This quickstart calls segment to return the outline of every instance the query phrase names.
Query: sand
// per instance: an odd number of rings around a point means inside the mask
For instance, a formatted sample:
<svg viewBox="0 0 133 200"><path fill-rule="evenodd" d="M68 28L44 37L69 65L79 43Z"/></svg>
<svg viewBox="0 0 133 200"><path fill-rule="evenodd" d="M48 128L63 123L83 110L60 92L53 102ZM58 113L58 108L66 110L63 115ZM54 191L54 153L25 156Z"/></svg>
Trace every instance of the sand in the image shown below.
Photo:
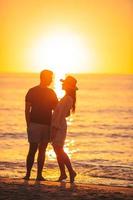
<svg viewBox="0 0 133 200"><path fill-rule="evenodd" d="M62 200L133 200L133 188L117 187L99 185L79 184L74 183L74 184L67 183L63 182L62 183L58 182L46 181L38 182L34 180L26 181L22 179L17 179L1 178L0 181L0 200L44 200L48 200L52 199L57 200L55 199Z"/></svg>

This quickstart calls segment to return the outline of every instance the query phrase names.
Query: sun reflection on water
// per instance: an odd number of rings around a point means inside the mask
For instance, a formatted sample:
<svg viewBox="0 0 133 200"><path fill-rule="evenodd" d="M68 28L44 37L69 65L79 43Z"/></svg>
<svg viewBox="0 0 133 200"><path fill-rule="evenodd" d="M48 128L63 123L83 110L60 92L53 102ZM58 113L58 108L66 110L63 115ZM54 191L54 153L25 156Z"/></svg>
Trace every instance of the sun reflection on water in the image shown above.
<svg viewBox="0 0 133 200"><path fill-rule="evenodd" d="M74 120L72 113L71 116L70 115L67 119L67 123L68 127L70 124L71 126Z"/></svg>
<svg viewBox="0 0 133 200"><path fill-rule="evenodd" d="M52 150L54 149L49 149L49 151L47 153L48 158L51 160L55 160L56 159L56 155L54 151ZM64 151L69 155L67 156L71 157L71 152L68 146L64 146Z"/></svg>
<svg viewBox="0 0 133 200"><path fill-rule="evenodd" d="M76 153L76 150L72 150L71 147L74 146L75 141L73 140L66 140L64 147L64 151L66 152L69 157L70 159L75 151ZM55 160L56 159L56 155L53 149L54 148L49 148L47 152L47 157L48 155L49 160Z"/></svg>

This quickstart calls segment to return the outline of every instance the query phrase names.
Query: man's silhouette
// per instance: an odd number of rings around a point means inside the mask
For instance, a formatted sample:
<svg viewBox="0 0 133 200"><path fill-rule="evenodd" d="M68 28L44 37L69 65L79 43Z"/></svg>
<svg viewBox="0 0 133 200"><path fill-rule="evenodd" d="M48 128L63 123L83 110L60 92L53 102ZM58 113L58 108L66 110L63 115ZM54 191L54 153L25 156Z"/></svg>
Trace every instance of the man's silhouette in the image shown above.
<svg viewBox="0 0 133 200"><path fill-rule="evenodd" d="M27 125L27 129L29 145L29 151L27 157L26 163L26 167L27 171L25 176L24 179L27 180L30 178L32 166L33 166L35 155L38 149L37 168L37 175L36 179L39 180L45 180L42 175L42 171L45 159L45 153L50 137L50 126L52 114L52 110L54 109L58 102L58 101L57 97L55 93L52 89L48 88L52 81L53 72L49 70L43 70L40 74L40 84L30 89L26 95L25 100L25 116Z"/></svg>

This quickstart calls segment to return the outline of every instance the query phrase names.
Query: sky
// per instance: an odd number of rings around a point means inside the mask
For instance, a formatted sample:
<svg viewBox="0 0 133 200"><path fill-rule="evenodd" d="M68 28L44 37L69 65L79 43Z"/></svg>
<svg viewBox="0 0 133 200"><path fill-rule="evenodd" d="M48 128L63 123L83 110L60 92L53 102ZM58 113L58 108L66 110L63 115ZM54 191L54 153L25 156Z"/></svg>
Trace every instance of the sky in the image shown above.
<svg viewBox="0 0 133 200"><path fill-rule="evenodd" d="M84 72L99 73L124 73L129 74L133 73L133 58L132 54L133 46L133 0L0 0L0 72L37 72L44 68L49 68L58 71L84 73Z"/></svg>

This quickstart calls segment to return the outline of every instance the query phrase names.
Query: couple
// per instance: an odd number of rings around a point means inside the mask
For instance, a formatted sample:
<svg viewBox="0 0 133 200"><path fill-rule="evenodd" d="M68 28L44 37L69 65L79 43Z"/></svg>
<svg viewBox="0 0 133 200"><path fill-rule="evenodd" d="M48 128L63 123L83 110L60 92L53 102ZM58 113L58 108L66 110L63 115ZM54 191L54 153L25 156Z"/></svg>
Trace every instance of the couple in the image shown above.
<svg viewBox="0 0 133 200"><path fill-rule="evenodd" d="M45 180L42 175L42 172L45 159L45 154L48 143L51 142L53 147L56 154L57 159L60 171L60 176L58 180L59 182L67 178L65 170L65 165L69 172L70 178L70 182L73 183L77 173L73 169L70 160L68 156L64 151L63 147L65 141L67 128L66 119L70 114L70 113L75 111L76 95L76 91L77 89L76 84L77 82L75 78L71 76L67 76L65 80L61 79L62 83L62 89L65 90L65 95L59 102L55 93L52 89L48 88L52 81L53 72L49 70L43 70L40 74L40 84L30 89L26 95L25 100L25 116L27 125L27 129L29 145L29 151L27 156L26 165L26 174L24 178L26 180L30 180L31 171L34 161L35 155L38 149L37 166L37 175L36 180L42 181Z"/></svg>

